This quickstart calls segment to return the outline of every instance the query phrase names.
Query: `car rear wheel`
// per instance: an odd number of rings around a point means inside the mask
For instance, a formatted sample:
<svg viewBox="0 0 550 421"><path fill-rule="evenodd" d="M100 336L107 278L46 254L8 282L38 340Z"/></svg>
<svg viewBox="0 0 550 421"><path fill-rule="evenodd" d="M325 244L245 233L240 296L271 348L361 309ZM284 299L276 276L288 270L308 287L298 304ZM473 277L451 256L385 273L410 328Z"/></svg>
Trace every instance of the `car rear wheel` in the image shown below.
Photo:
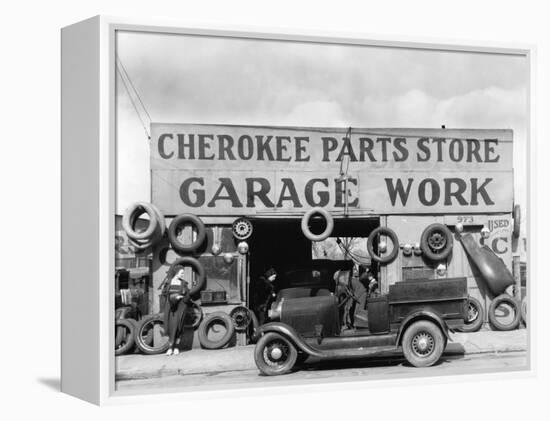
<svg viewBox="0 0 550 421"><path fill-rule="evenodd" d="M430 321L421 320L413 323L406 330L403 337L402 345L404 356L410 364L416 367L426 367L431 366L439 360L445 347L445 338L440 328Z"/></svg>
<svg viewBox="0 0 550 421"><path fill-rule="evenodd" d="M298 353L294 345L288 339L281 335L276 333L270 332L260 338L256 345L254 355L256 364L259 370L264 374L269 376L280 375L290 372L296 363L298 357Z"/></svg>

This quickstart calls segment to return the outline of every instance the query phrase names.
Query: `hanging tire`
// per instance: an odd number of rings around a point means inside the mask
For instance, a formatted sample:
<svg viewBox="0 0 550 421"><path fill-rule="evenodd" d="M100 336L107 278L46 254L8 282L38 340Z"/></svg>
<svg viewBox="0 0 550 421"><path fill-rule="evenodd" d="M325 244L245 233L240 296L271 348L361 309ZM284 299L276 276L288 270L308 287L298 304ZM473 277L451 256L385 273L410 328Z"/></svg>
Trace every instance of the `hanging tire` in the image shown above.
<svg viewBox="0 0 550 421"><path fill-rule="evenodd" d="M515 238L519 238L520 236L521 222L521 209L520 205L515 205L513 209L513 237Z"/></svg>
<svg viewBox="0 0 550 421"><path fill-rule="evenodd" d="M420 246L424 255L429 259L433 261L437 261L444 260L452 253L453 241L452 233L446 225L438 223L435 223L428 226L423 232L421 237Z"/></svg>
<svg viewBox="0 0 550 421"><path fill-rule="evenodd" d="M190 266L195 270L196 275L194 283L190 289L190 295L194 296L200 292L204 287L206 283L206 272L203 266L197 258L189 257L178 258L170 267L174 267L178 265L185 266Z"/></svg>
<svg viewBox="0 0 550 421"><path fill-rule="evenodd" d="M206 229L204 224L198 216L191 214L182 214L175 217L171 222L168 231L168 239L173 249L180 253L193 253L202 245L206 237ZM183 244L178 238L178 228L185 224L190 224L194 226L197 232L195 241L190 244Z"/></svg>
<svg viewBox="0 0 550 421"><path fill-rule="evenodd" d="M135 324L128 319L120 319L115 321L115 329L117 338L115 338L115 355L121 355L125 354L129 352L133 349L134 345L135 328ZM121 328L124 333L122 338L118 337L122 334L119 334Z"/></svg>
<svg viewBox="0 0 550 421"><path fill-rule="evenodd" d="M322 241L329 237L333 230L334 226L334 221L332 215L328 211L323 208L319 207L314 207L307 212L302 218L301 223L301 228L304 235L310 240L316 242ZM320 215L325 219L326 225L325 230L320 234L316 234L312 233L309 227L309 222L313 215L317 214Z"/></svg>
<svg viewBox="0 0 550 421"><path fill-rule="evenodd" d="M291 371L296 363L298 357L298 353L296 348L288 339L281 335L273 332L269 332L262 336L257 343L254 352L255 363L259 370L265 375L272 376L285 374Z"/></svg>
<svg viewBox="0 0 550 421"><path fill-rule="evenodd" d="M144 317L139 323L135 336L135 341L136 345L141 352L148 355L160 354L166 352L170 346L168 338L164 331L164 324L163 313ZM154 344L154 327L159 326L162 339L159 343Z"/></svg>
<svg viewBox="0 0 550 421"><path fill-rule="evenodd" d="M380 263L387 264L392 262L397 257L399 250L399 245L398 238L396 234L392 229L385 227L379 227L372 231L368 238L367 242L367 246L368 252L372 259ZM374 249L375 240L378 235L383 235L389 237L393 245L393 248L390 254L384 256L377 254Z"/></svg>
<svg viewBox="0 0 550 421"><path fill-rule="evenodd" d="M502 294L494 299L491 303L488 312L489 321L493 328L500 331L509 331L517 328L520 322L521 316L520 303L513 297L507 294ZM501 318L501 311L507 318L504 322ZM508 306L508 309L504 308L500 309L502 305ZM508 314L512 311L512 315Z"/></svg>
<svg viewBox="0 0 550 421"><path fill-rule="evenodd" d="M526 297L524 297L521 302L521 317L524 325L527 326L527 302Z"/></svg>
<svg viewBox="0 0 550 421"><path fill-rule="evenodd" d="M136 242L146 241L163 234L165 229L164 218L160 210L153 205L145 202L136 202L129 207L124 213L122 221L122 226L128 237ZM146 230L142 232L135 231L135 224L141 214L146 213L149 217L149 223Z"/></svg>
<svg viewBox="0 0 550 421"><path fill-rule="evenodd" d="M425 320L421 320L411 324L406 330L403 336L402 345L403 352L405 357L410 364L416 367L426 367L431 366L439 360L443 352L445 345L445 336L439 327L432 322Z"/></svg>
<svg viewBox="0 0 550 421"><path fill-rule="evenodd" d="M484 310L482 305L480 301L473 297L469 296L468 299L468 321L464 323L461 327L456 329L460 332L475 332L479 331L483 324L484 318Z"/></svg>
<svg viewBox="0 0 550 421"><path fill-rule="evenodd" d="M233 337L235 330L231 317L227 314L223 312L215 312L205 317L199 327L198 334L199 341L202 347L206 349L221 349L229 343ZM216 333L214 327L217 325L221 325L225 329L225 333L216 339L209 338L210 329Z"/></svg>
<svg viewBox="0 0 550 421"><path fill-rule="evenodd" d="M237 306L230 311L229 315L231 318L237 332L242 332L246 331L251 322L250 310L244 306Z"/></svg>

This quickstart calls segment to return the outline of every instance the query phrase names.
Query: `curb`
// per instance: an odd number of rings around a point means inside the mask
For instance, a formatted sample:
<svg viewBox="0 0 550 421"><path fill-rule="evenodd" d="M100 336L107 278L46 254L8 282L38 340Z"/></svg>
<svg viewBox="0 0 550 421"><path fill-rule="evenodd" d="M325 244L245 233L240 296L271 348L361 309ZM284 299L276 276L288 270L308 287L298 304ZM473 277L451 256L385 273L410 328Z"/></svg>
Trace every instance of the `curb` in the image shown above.
<svg viewBox="0 0 550 421"><path fill-rule="evenodd" d="M135 354L116 357L116 380L131 380L166 377L166 376L200 374L213 374L222 372L255 370L256 366L254 362L254 345L214 350L195 349L181 353L177 356L168 357L164 355L145 355ZM445 351L443 355L461 355L491 353L501 353L527 351L527 333L526 328L508 332L482 331L474 333L453 333ZM370 358L403 358L401 351L389 351Z"/></svg>

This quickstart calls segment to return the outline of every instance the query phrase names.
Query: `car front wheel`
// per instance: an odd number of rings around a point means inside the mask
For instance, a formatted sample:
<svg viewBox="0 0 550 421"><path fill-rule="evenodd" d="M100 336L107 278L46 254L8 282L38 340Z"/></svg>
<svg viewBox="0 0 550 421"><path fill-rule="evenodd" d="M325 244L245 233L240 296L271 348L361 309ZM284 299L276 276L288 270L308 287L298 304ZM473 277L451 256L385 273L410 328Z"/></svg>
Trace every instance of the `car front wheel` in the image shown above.
<svg viewBox="0 0 550 421"><path fill-rule="evenodd" d="M277 333L270 332L262 336L258 341L256 345L254 355L256 364L259 370L264 374L269 376L286 374L291 371L297 361L298 353L294 345L288 339Z"/></svg>
<svg viewBox="0 0 550 421"><path fill-rule="evenodd" d="M405 357L410 364L416 367L426 367L431 366L439 360L445 347L445 338L439 327L432 322L423 320L412 323L407 329L404 334L402 344L403 352Z"/></svg>

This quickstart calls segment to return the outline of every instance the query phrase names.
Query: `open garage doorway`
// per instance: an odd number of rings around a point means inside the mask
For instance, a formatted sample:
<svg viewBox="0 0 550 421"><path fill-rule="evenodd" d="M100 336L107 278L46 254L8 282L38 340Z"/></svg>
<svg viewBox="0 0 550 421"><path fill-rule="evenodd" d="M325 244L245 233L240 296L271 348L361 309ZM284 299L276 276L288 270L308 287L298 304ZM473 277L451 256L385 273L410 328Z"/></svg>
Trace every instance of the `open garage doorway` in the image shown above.
<svg viewBox="0 0 550 421"><path fill-rule="evenodd" d="M254 233L250 240L250 287L248 293L249 297L257 296L256 288L263 288L258 279L272 266L278 273L278 279L275 285L275 289L291 287L284 275L297 269L323 270L328 273L330 278L339 270L351 270L354 264L360 265L364 268L369 267L373 273L378 274L378 265L369 258L366 244L369 234L380 225L380 217L335 219L334 228L329 238L319 242L313 242L304 235L301 228L301 219L296 218L280 219L269 219L259 218L253 220ZM324 223L321 218L318 220L314 219L310 225L311 230L315 233L324 231Z"/></svg>

